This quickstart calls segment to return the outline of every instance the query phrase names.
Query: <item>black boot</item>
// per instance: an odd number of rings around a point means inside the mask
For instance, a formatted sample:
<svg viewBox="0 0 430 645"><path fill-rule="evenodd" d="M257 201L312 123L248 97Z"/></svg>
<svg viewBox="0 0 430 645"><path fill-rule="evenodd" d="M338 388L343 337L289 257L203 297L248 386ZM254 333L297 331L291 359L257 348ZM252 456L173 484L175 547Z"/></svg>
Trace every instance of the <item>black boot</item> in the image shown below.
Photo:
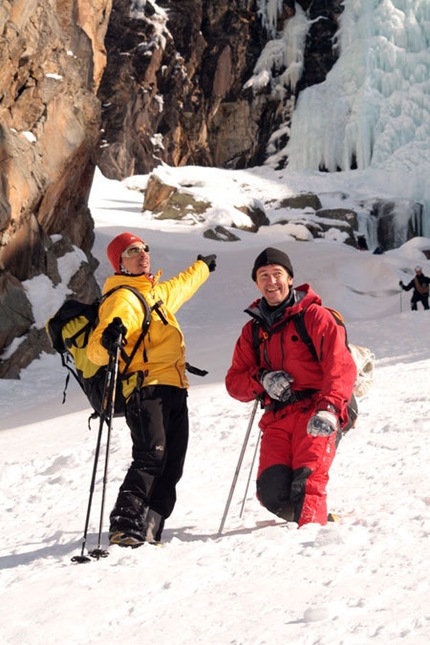
<svg viewBox="0 0 430 645"><path fill-rule="evenodd" d="M115 506L110 515L110 523L109 538L110 544L116 544L120 546L124 546L137 547L144 543L146 526L145 521L147 510L144 500L143 500L130 491L122 491L118 496Z"/></svg>

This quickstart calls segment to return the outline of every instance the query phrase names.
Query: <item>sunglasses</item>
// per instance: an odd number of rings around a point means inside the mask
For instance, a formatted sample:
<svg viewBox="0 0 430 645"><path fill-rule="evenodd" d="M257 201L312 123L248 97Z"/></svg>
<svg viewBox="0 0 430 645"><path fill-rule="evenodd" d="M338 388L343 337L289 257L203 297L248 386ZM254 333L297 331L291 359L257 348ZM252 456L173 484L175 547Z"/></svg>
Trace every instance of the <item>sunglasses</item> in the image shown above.
<svg viewBox="0 0 430 645"><path fill-rule="evenodd" d="M135 258L139 256L142 252L149 253L149 245L147 244L142 244L140 245L132 246L125 250L121 255L121 257Z"/></svg>

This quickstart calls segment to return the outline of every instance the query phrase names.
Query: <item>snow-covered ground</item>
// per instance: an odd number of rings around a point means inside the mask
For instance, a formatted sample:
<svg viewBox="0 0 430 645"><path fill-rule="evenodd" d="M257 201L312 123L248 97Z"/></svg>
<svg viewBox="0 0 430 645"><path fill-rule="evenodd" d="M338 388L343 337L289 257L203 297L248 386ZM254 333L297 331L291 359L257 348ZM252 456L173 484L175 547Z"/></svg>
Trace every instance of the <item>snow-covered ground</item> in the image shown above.
<svg viewBox="0 0 430 645"><path fill-rule="evenodd" d="M151 245L153 269L163 268L165 278L188 266L199 253L217 253L218 269L178 315L187 340L189 362L210 371L204 379L191 376L190 397L191 440L183 479L179 483L177 507L166 525L163 547L144 546L135 550L111 547L107 558L74 565L70 558L80 554L98 426L86 427L90 410L77 386L70 382L66 404L61 404L65 375L58 356L44 355L23 371L19 381L1 381L0 459L1 463L0 496L4 531L0 551L0 641L8 645L145 643L223 645L310 645L425 644L430 641L429 578L430 492L429 312L409 310L409 294L399 292L398 279L409 280L417 263L430 276L430 263L421 250L430 247L430 239L417 238L395 251L378 256L329 241L297 242L288 237L281 226L264 227L257 235L236 231L242 241L229 243L203 239L203 224L157 222L141 212L142 194L97 174L90 205L96 222L95 254L101 262L97 275L101 283L110 270L104 252L109 239L123 230L133 230ZM231 400L222 384L240 328L247 320L243 310L258 293L249 275L256 255L267 245L277 246L289 253L296 272L295 285L309 281L327 305L339 308L346 317L351 342L370 347L376 355L374 386L361 402L358 424L342 441L331 472L328 507L342 517L340 523L297 527L279 521L257 503L253 476L241 518L240 511L259 431L255 422L222 536L218 531L253 406ZM106 517L130 460L130 439L123 419L114 419L106 498ZM55 311L65 294L37 278L26 284L39 324ZM287 189L262 171L222 174L222 182L247 182L254 197ZM87 544L89 549L97 545L101 475L99 470ZM214 170L177 169L177 177L200 172L202 190L211 186ZM77 253L66 257L61 267L63 281L75 266ZM107 547L107 521L103 523L102 546Z"/></svg>

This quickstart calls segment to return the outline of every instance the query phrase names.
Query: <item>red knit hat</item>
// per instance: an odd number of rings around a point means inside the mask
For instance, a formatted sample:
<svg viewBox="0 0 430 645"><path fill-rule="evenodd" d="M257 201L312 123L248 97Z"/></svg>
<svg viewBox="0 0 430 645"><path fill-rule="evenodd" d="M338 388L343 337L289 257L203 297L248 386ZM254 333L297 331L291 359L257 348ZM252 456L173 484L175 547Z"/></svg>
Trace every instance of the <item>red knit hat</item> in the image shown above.
<svg viewBox="0 0 430 645"><path fill-rule="evenodd" d="M109 244L107 248L107 256L116 274L120 272L121 255L127 248L133 244L138 243L144 244L144 240L133 234L128 232L124 232L113 239Z"/></svg>

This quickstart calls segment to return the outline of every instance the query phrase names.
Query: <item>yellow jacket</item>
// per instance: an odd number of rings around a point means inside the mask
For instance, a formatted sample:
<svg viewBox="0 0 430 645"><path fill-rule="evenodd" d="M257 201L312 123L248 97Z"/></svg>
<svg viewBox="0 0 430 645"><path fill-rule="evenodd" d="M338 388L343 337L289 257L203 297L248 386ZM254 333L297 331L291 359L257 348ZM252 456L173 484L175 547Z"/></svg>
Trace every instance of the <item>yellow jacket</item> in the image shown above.
<svg viewBox="0 0 430 645"><path fill-rule="evenodd" d="M136 372L144 373L143 386L157 384L170 385L182 388L188 388L188 382L185 373L185 346L183 334L174 315L185 302L192 297L197 290L209 277L209 269L205 262L197 260L186 270L169 280L159 283L162 272L158 272L152 280L145 276L129 276L116 274L107 278L103 288L103 294L117 286L126 284L140 291L150 307L161 300L161 311L168 324L164 323L154 310L151 314L151 323L147 334L138 349L127 371L134 374L123 382L123 393L128 398L138 382ZM130 355L142 329L144 311L140 300L129 289L118 289L101 304L99 311L99 323L90 338L87 349L88 358L97 365L107 365L109 358L108 353L101 343L101 337L104 330L115 317L120 317L127 330L125 352ZM120 357L119 373L124 372L125 364Z"/></svg>

